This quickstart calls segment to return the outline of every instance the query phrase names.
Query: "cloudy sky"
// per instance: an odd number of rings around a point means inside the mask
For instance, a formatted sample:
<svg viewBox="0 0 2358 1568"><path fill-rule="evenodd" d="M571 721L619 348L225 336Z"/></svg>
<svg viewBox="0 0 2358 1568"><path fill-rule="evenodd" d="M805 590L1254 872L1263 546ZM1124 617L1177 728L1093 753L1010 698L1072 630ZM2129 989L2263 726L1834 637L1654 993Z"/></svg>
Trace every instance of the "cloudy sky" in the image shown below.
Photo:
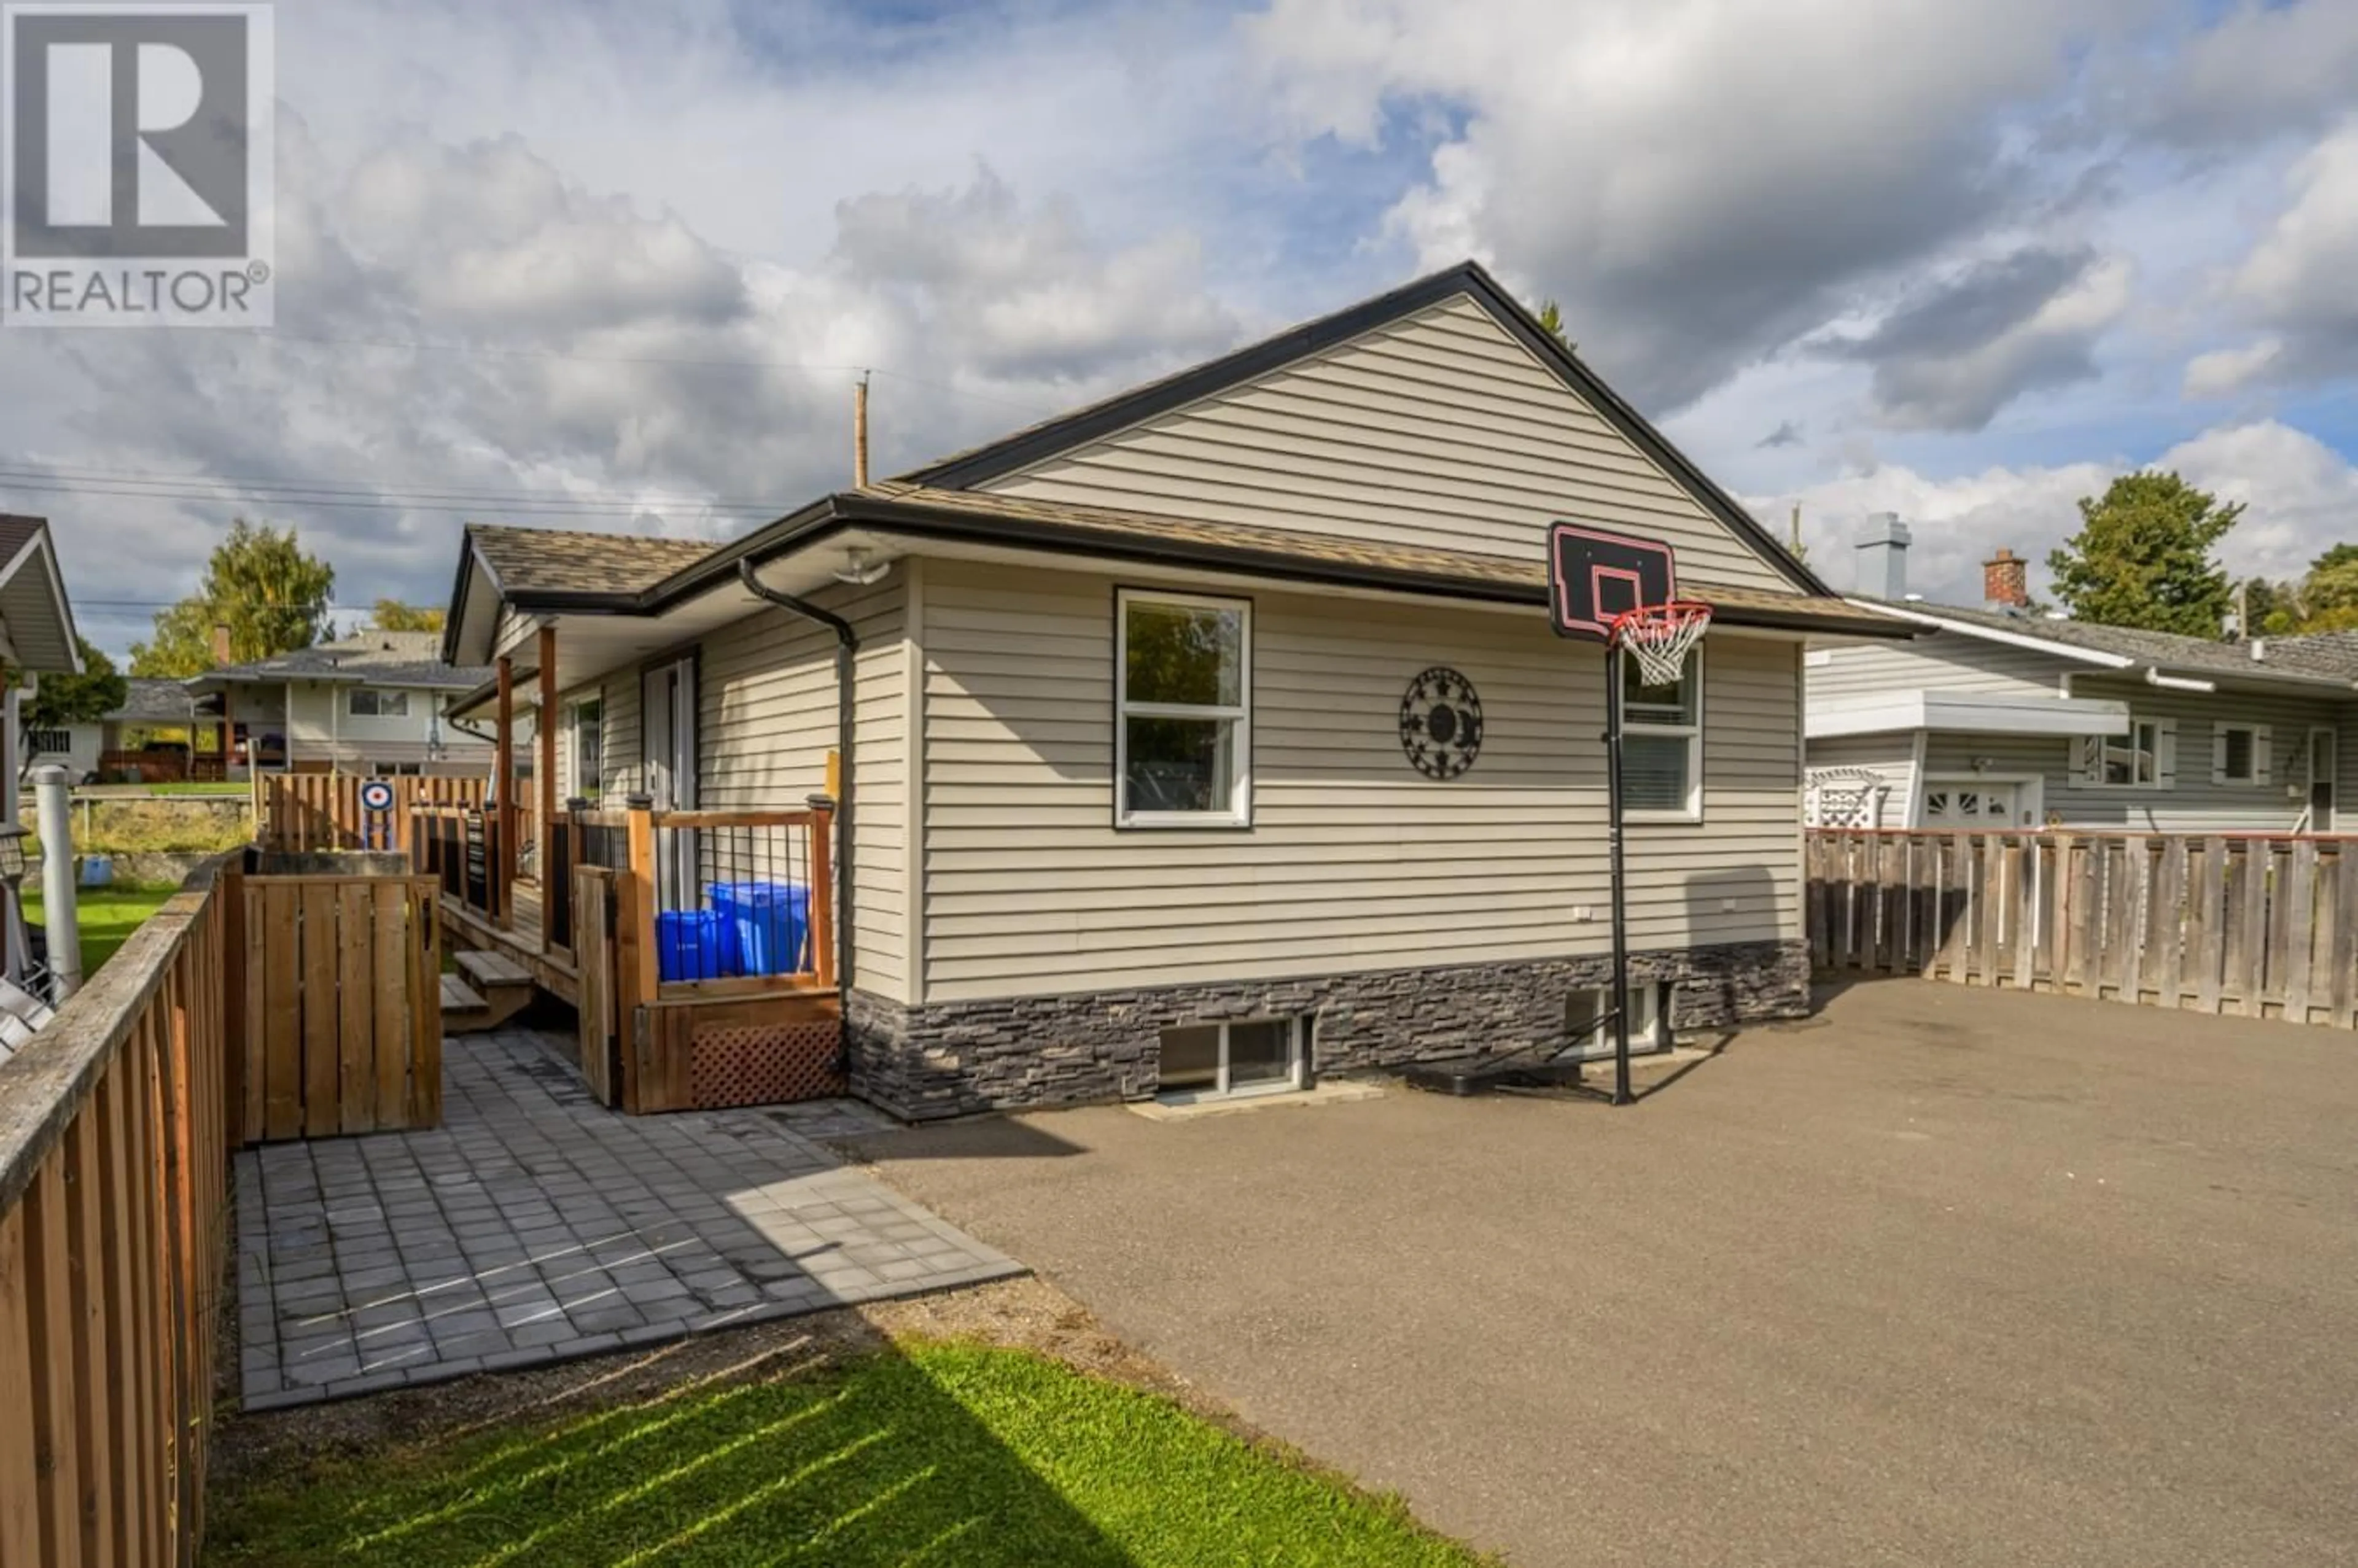
<svg viewBox="0 0 2358 1568"><path fill-rule="evenodd" d="M464 516L721 537L848 480L850 384L871 368L879 470L907 466L1470 255L1531 298L1556 297L1585 357L1724 483L1779 524L1798 501L1814 560L1842 587L1861 517L1894 509L1917 526L1916 585L1936 597L1978 598L1977 559L1999 543L2039 558L2076 524L2072 502L2127 466L2161 463L2250 504L2225 553L2236 569L2288 576L2358 519L2358 4L2008 0L1269 0L1267 4L577 3L287 3L278 5L278 325L276 331L0 332L0 506L53 518L86 631L118 654L196 575L232 514L292 524L338 568L340 601L445 597Z"/></svg>

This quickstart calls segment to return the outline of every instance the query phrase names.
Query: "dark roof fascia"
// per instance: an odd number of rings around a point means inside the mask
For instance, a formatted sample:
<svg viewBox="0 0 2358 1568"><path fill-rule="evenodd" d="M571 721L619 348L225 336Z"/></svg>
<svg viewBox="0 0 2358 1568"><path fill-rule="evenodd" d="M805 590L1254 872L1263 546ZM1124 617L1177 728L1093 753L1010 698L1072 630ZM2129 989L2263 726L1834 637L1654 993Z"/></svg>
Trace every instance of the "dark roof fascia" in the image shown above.
<svg viewBox="0 0 2358 1568"><path fill-rule="evenodd" d="M1833 591L1654 427L1592 372L1476 263L1469 261L1420 279L1342 311L903 477L909 482L951 489L972 488L1252 380L1461 294L1469 295L1620 433L1677 480L1715 517L1749 543L1789 580L1814 596L1833 597Z"/></svg>
<svg viewBox="0 0 2358 1568"><path fill-rule="evenodd" d="M1489 581L1364 562L1310 561L1286 552L1192 541L1130 536L1055 522L989 516L904 500L838 493L732 543L674 577L637 593L545 592L518 594L507 601L523 611L655 616L734 579L740 558L760 563L853 527L871 527L942 541L1021 546L1050 553L1201 569L1218 569L1274 579L1476 602L1542 607L1549 601L1545 584ZM1718 618L1728 625L1841 634L1913 637L1916 628L1894 620L1890 633L1865 632L1855 619L1747 606L1722 609Z"/></svg>

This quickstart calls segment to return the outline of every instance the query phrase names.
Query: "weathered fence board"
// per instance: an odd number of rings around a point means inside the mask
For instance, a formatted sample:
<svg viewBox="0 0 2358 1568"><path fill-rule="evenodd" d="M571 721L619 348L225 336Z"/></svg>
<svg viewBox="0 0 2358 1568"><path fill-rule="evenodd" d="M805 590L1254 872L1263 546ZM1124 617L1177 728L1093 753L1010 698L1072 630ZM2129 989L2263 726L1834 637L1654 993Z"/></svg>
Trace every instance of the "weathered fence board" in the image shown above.
<svg viewBox="0 0 2358 1568"><path fill-rule="evenodd" d="M228 992L234 977L221 860L195 874L24 1050L0 1067L0 1563L89 1567L124 1563L189 1563L196 1558L212 1398L227 1203Z"/></svg>
<svg viewBox="0 0 2358 1568"><path fill-rule="evenodd" d="M2183 835L1816 829L1808 834L1808 929L1814 962L1822 971L1908 973L1960 983L2063 992L2138 1004L2358 1028L2358 836Z"/></svg>
<svg viewBox="0 0 2358 1568"><path fill-rule="evenodd" d="M439 1118L439 954L434 878L417 877L237 875L231 879L243 910L247 939L243 957L249 1018L242 1046L247 1082L262 1085L259 1117L251 1090L242 1103L238 1141L249 1143L435 1125Z"/></svg>

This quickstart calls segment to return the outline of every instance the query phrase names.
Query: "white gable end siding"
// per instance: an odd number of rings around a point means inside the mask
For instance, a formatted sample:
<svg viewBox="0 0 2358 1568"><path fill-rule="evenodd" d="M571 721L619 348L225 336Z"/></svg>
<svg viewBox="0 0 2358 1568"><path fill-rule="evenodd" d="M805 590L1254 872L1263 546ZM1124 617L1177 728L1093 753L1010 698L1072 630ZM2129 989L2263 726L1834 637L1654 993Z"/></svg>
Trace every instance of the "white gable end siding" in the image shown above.
<svg viewBox="0 0 2358 1568"><path fill-rule="evenodd" d="M979 487L997 493L1542 560L1547 524L1566 517L1662 538L1675 546L1682 579L1790 591L1790 581L1626 438L1468 297L1459 297L1336 348L1089 446Z"/></svg>
<svg viewBox="0 0 2358 1568"><path fill-rule="evenodd" d="M923 621L925 1000L928 1002L1601 952L1609 946L1600 653L1554 638L1537 618L1272 593L1254 595L1253 827L1250 830L1114 830L1112 823L1114 578L1078 572L1030 573L928 560ZM1630 829L1630 937L1638 949L1799 937L1798 646L1718 636L1706 654L1705 824ZM1410 678L1432 664L1454 665L1476 685L1485 709L1485 744L1471 773L1444 784L1414 773L1397 741L1398 705Z"/></svg>
<svg viewBox="0 0 2358 1568"><path fill-rule="evenodd" d="M1807 671L1808 696L1812 704L1921 689L2050 698L2061 697L2060 677L2067 670L2089 671L2094 666L2031 650L1974 639L1956 633L1927 631L1926 634L1905 643L1837 647Z"/></svg>

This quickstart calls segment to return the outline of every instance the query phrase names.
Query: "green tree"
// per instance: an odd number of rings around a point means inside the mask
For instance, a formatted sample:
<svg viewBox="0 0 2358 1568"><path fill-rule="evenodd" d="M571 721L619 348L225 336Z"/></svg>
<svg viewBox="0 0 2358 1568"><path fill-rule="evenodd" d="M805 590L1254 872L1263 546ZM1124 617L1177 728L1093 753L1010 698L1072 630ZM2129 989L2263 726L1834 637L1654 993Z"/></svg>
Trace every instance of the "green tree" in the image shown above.
<svg viewBox="0 0 2358 1568"><path fill-rule="evenodd" d="M36 690L21 709L24 729L52 729L97 721L124 705L128 696L127 683L108 655L84 637L76 640L85 671L80 675L49 672L38 675ZM13 683L21 678L20 672L0 668L0 681Z"/></svg>
<svg viewBox="0 0 2358 1568"><path fill-rule="evenodd" d="M335 579L331 566L302 551L292 525L282 532L239 518L211 557L199 591L156 614L152 641L133 643L131 670L136 676L184 677L215 667L213 634L216 625L228 628L231 663L247 663L313 644L330 633L328 612Z"/></svg>
<svg viewBox="0 0 2358 1568"><path fill-rule="evenodd" d="M2169 472L2141 471L2116 478L2101 499L2081 498L2082 529L2048 557L2056 592L2078 621L2217 639L2234 599L2229 579L2211 553L2244 511L2241 503L2224 503Z"/></svg>
<svg viewBox="0 0 2358 1568"><path fill-rule="evenodd" d="M444 628L445 611L441 607L414 606L396 600L387 598L376 600L373 610L372 622L375 629L385 632L439 632Z"/></svg>
<svg viewBox="0 0 2358 1568"><path fill-rule="evenodd" d="M1576 351L1576 346L1567 335L1559 305L1554 299L1550 298L1543 301L1536 315L1536 322L1542 330L1554 338L1569 351Z"/></svg>

